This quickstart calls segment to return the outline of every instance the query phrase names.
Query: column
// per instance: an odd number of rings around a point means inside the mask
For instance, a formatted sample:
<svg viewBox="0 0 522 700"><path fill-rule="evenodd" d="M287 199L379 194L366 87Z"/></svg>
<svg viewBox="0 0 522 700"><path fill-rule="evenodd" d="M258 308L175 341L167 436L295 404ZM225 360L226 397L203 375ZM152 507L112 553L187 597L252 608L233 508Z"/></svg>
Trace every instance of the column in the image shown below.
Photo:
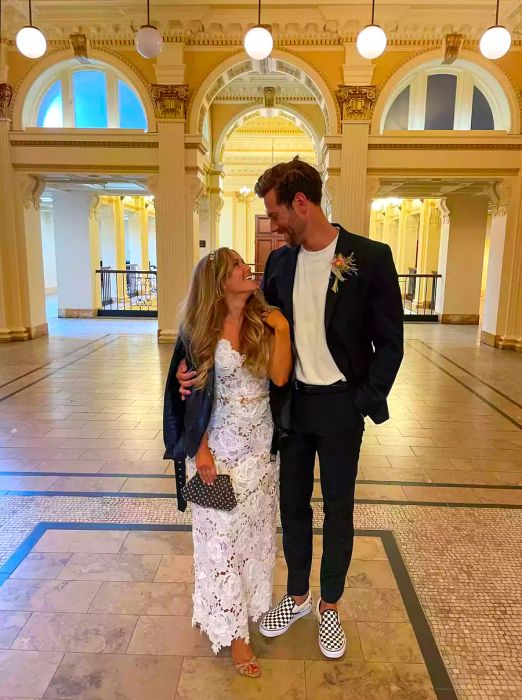
<svg viewBox="0 0 522 700"><path fill-rule="evenodd" d="M13 88L6 82L0 82L0 89L0 175L0 341L24 340L47 334L44 272L40 222L39 201L43 185L42 181L21 173L15 175L11 163L9 137L10 123L8 116ZM0 65L0 79L6 79L5 65Z"/></svg>
<svg viewBox="0 0 522 700"><path fill-rule="evenodd" d="M16 173L14 179L16 196L15 201L15 219L19 249L20 279L22 283L20 290L25 325L29 330L30 338L48 334L46 314L45 281L40 213L40 197L45 186L44 181L33 176L23 173Z"/></svg>
<svg viewBox="0 0 522 700"><path fill-rule="evenodd" d="M477 325L479 321L481 282L489 201L487 196L460 195L456 194L446 198L446 205L449 215L449 223L445 220L441 230L440 257L440 272L442 276L441 285L437 292L436 309L443 323Z"/></svg>
<svg viewBox="0 0 522 700"><path fill-rule="evenodd" d="M509 178L500 183L497 193L498 197L494 203L489 261L481 342L506 350L510 349L522 352L522 175L515 178Z"/></svg>
<svg viewBox="0 0 522 700"><path fill-rule="evenodd" d="M377 95L376 86L346 85L341 85L336 94L342 110L342 142L340 172L340 191L343 195L338 198L338 212L339 222L349 230L359 234L368 236L369 216L369 206L367 190L368 139L373 109Z"/></svg>
<svg viewBox="0 0 522 700"><path fill-rule="evenodd" d="M238 192L234 197L234 212L233 235L233 249L247 262L253 262L247 259L247 241L248 229L247 225L248 209L248 197Z"/></svg>
<svg viewBox="0 0 522 700"><path fill-rule="evenodd" d="M149 242L148 219L148 212L144 198L139 198L139 215L140 231L141 253L141 270L149 270Z"/></svg>
<svg viewBox="0 0 522 700"><path fill-rule="evenodd" d="M178 309L187 292L188 286L194 263L194 248L192 230L187 231L186 219L185 170L185 114L188 90L186 85L152 85L152 91L158 117L159 165L158 176L149 178L148 182L149 188L155 197L157 262L158 268L158 342L174 342L179 324Z"/></svg>
<svg viewBox="0 0 522 700"><path fill-rule="evenodd" d="M398 239L398 258L395 260L397 269L399 274L408 274L410 269L414 267L416 262L417 227L413 225L412 216L412 200L408 199L404 199L400 207Z"/></svg>
<svg viewBox="0 0 522 700"><path fill-rule="evenodd" d="M80 191L57 191L53 195L55 238L58 291L58 316L62 318L92 318L97 316L94 267L92 257L94 253L91 244L91 209L96 200L91 193Z"/></svg>
<svg viewBox="0 0 522 700"><path fill-rule="evenodd" d="M14 204L14 174L11 166L9 136L10 122L7 117L12 95L12 87L6 82L1 82L0 87L0 161L2 165L0 169L0 322L0 341L25 340L29 338L29 333L23 322L21 301L19 291L20 287L19 270ZM4 49L0 41L0 51Z"/></svg>
<svg viewBox="0 0 522 700"><path fill-rule="evenodd" d="M116 256L116 270L126 270L126 249L125 232L124 215L123 196L116 196L113 200L114 224Z"/></svg>
<svg viewBox="0 0 522 700"><path fill-rule="evenodd" d="M208 175L209 193L209 236L210 250L215 250L219 245L219 226L224 203L223 195L224 179L224 171L223 166L214 164Z"/></svg>
<svg viewBox="0 0 522 700"><path fill-rule="evenodd" d="M322 207L328 219L332 222L341 223L341 217L339 197L340 190L341 158L342 141L340 136L325 136L322 143L323 191Z"/></svg>
<svg viewBox="0 0 522 700"><path fill-rule="evenodd" d="M101 197L93 196L90 201L89 218L90 265L92 282L94 293L94 309L101 309L101 283L100 278L96 271L99 267L99 262L101 258L101 238L100 227L102 207Z"/></svg>

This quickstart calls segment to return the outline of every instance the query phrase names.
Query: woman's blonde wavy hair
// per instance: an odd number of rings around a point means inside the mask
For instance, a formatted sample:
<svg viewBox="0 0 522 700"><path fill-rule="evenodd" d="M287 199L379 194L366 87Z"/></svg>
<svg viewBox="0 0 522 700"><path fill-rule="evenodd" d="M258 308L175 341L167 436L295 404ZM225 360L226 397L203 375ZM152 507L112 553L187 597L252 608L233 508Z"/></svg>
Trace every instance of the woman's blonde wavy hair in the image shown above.
<svg viewBox="0 0 522 700"><path fill-rule="evenodd" d="M182 306L180 330L190 358L198 371L197 379L194 386L199 389L204 386L209 370L214 366L214 356L217 344L222 335L224 322L227 312L225 297L225 286L234 266L233 251L225 246L201 259L194 268L188 295ZM250 296L246 304L240 335L240 351L244 356L243 366L249 369L256 377L267 377L269 358L269 332L262 319L262 311L268 307L261 290Z"/></svg>

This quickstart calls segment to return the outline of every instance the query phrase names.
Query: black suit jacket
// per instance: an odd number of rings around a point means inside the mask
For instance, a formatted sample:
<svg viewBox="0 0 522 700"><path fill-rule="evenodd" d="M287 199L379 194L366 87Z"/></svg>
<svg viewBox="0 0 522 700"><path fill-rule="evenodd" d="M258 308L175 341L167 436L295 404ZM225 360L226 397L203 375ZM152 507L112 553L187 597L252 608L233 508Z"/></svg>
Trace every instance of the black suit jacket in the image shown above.
<svg viewBox="0 0 522 700"><path fill-rule="evenodd" d="M375 423L382 423L389 418L387 399L403 358L403 310L401 293L391 251L388 245L351 233L336 224L340 231L335 252L346 257L353 253L358 274L345 275L346 281L340 282L337 294L331 289L336 278L331 273L325 305L326 341L336 365L356 389L355 407ZM263 282L263 290L268 303L280 308L290 324L291 336L294 341L293 314L293 288L299 247L284 247L272 251L266 263ZM284 430L291 430L290 413L292 381L284 387L271 386L271 403L275 422Z"/></svg>

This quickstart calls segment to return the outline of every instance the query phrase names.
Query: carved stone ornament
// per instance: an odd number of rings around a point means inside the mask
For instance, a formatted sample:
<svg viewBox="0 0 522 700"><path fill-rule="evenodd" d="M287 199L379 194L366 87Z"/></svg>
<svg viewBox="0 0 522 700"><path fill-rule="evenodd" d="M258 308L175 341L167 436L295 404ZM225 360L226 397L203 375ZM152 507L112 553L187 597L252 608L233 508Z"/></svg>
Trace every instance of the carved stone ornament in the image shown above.
<svg viewBox="0 0 522 700"><path fill-rule="evenodd" d="M44 190L46 185L44 180L32 175L21 173L18 176L19 185L22 193L22 197L24 208L28 209L32 207L39 212L40 206L40 198Z"/></svg>
<svg viewBox="0 0 522 700"><path fill-rule="evenodd" d="M168 85L152 84L151 91L155 106L156 116L161 119L186 119L186 107L189 95L188 85Z"/></svg>
<svg viewBox="0 0 522 700"><path fill-rule="evenodd" d="M493 183L490 187L487 192L490 202L490 211L493 216L506 216L508 211L509 206L511 199L513 187L513 181L509 177L501 181Z"/></svg>
<svg viewBox="0 0 522 700"><path fill-rule="evenodd" d="M455 33L451 33L446 35L445 40L445 53L443 63L443 65L449 65L453 63L458 57L459 51L462 44L462 40L463 38L462 34Z"/></svg>
<svg viewBox="0 0 522 700"><path fill-rule="evenodd" d="M12 86L7 83L0 83L0 118L7 118L8 114L13 92Z"/></svg>
<svg viewBox="0 0 522 700"><path fill-rule="evenodd" d="M340 85L337 93L337 97L342 113L342 120L355 121L367 121L371 120L373 111L377 97L377 88L374 86L356 86Z"/></svg>
<svg viewBox="0 0 522 700"><path fill-rule="evenodd" d="M87 35L80 33L75 33L70 35L69 39L75 56L80 62L85 64L89 63L88 54L88 46Z"/></svg>

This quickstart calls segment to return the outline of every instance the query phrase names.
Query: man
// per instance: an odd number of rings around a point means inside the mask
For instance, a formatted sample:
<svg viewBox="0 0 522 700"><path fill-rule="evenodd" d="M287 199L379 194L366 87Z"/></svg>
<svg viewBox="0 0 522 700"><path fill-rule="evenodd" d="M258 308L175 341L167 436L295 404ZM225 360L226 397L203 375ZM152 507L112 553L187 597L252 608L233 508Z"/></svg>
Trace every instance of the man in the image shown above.
<svg viewBox="0 0 522 700"><path fill-rule="evenodd" d="M319 647L327 658L338 658L345 653L346 639L336 606L342 596L353 547L353 515L355 483L365 415L380 424L389 418L386 400L403 357L403 314L401 294L389 246L348 232L337 224L330 224L321 209L322 181L316 169L297 158L271 167L259 178L254 190L264 201L272 231L283 234L287 245L271 253L265 266L263 289L268 303L280 308L289 322L295 355L295 377L285 388L271 387L271 404L281 438L280 503L284 553L288 569L287 594L261 620L260 632L269 638L285 633L292 623L313 610L309 583L313 536L311 501L316 453L319 458L324 517L320 581L321 593L316 610L319 623ZM178 373L183 386L190 387L189 374Z"/></svg>

